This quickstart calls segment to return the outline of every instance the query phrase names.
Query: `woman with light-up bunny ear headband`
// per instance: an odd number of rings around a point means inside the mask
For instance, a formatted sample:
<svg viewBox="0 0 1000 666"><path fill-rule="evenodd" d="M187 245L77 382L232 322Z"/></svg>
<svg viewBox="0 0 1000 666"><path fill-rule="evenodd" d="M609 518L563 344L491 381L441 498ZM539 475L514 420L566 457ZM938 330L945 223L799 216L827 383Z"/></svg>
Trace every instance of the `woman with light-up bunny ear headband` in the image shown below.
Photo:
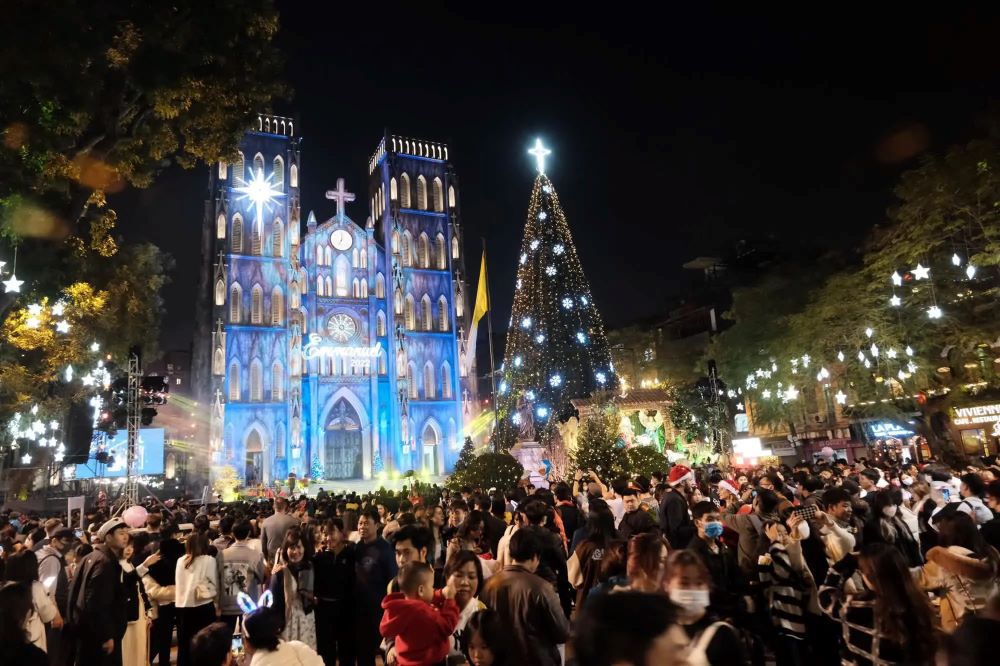
<svg viewBox="0 0 1000 666"><path fill-rule="evenodd" d="M297 641L282 641L281 636L284 629L284 615L272 607L273 594L269 590L264 592L256 602L243 592L238 595L238 603L245 614L243 620L243 635L245 652L242 666L323 666L323 660L317 653L304 643Z"/></svg>

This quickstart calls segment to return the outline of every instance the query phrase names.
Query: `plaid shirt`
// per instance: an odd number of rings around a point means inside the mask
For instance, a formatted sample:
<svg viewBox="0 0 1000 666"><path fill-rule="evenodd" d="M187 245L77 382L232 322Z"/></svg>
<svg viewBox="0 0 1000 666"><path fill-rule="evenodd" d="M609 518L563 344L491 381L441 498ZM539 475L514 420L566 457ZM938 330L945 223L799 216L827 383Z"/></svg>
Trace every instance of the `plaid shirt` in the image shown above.
<svg viewBox="0 0 1000 666"><path fill-rule="evenodd" d="M875 610L876 601L874 596L865 592L857 593L845 591L845 583L849 589L852 585L840 573L830 568L825 581L819 590L819 602L824 613L842 624L843 644L846 649L841 662L844 666L896 666L908 663L899 644L883 637L877 626L877 620Z"/></svg>

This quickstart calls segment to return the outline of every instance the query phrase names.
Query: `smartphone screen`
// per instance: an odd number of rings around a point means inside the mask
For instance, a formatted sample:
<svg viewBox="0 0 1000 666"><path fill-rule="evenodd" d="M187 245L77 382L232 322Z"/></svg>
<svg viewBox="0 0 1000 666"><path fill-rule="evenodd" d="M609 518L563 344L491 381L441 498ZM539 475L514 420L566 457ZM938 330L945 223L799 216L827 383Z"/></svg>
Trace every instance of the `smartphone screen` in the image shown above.
<svg viewBox="0 0 1000 666"><path fill-rule="evenodd" d="M946 488L942 488L941 493L943 497L946 502L950 502L950 489Z"/></svg>
<svg viewBox="0 0 1000 666"><path fill-rule="evenodd" d="M244 653L243 645L243 641L242 636L237 634L232 637L231 651L234 656L240 656Z"/></svg>

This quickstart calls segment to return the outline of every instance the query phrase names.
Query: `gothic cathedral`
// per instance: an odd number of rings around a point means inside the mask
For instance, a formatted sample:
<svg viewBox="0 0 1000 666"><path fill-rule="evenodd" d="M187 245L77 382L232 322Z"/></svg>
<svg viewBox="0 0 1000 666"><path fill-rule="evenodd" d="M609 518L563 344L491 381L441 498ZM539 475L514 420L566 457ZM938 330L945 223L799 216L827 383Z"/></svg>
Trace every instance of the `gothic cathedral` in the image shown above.
<svg viewBox="0 0 1000 666"><path fill-rule="evenodd" d="M261 115L242 141L237 161L212 167L202 243L204 303L199 304L194 372L199 394L211 407L209 443L212 468L233 466L246 485L283 479L290 473L327 480L368 479L387 473L415 470L438 476L451 470L463 440L463 427L473 416L477 395L474 362L464 363L468 313L456 178L445 145L386 134L370 159L367 202L369 214L361 225L346 214L355 197L342 180L325 196L336 203L335 215L321 224L311 212L303 230L300 218L300 142L292 119Z"/></svg>

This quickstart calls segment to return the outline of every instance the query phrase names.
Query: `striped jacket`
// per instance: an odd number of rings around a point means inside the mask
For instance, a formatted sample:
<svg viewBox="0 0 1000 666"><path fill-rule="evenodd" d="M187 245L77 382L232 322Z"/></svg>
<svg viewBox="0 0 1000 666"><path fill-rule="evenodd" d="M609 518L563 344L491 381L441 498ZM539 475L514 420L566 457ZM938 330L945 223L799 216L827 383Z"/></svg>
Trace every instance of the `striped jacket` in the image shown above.
<svg viewBox="0 0 1000 666"><path fill-rule="evenodd" d="M900 645L883 637L877 626L874 595L865 591L851 592L857 588L852 579L845 579L836 569L830 568L824 583L819 590L819 602L824 613L842 624L844 651L841 663L845 666L896 666L913 663L906 659Z"/></svg>
<svg viewBox="0 0 1000 666"><path fill-rule="evenodd" d="M772 541L767 554L761 555L758 561L758 573L773 624L779 633L801 640L806 639L805 614L810 592L808 583L799 570L794 567L786 545Z"/></svg>

